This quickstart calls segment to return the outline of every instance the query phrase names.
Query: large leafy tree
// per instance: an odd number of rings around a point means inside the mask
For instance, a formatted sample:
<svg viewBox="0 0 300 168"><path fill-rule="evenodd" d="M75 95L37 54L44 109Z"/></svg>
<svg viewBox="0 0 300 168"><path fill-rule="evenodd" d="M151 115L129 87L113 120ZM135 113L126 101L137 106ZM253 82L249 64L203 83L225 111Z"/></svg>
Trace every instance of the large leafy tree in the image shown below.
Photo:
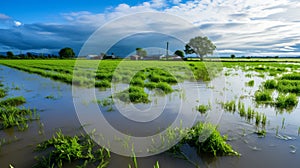
<svg viewBox="0 0 300 168"><path fill-rule="evenodd" d="M62 49L59 51L59 54L60 58L74 58L75 56L75 54L72 48L67 47Z"/></svg>
<svg viewBox="0 0 300 168"><path fill-rule="evenodd" d="M191 54L195 53L196 54L203 60L203 57L209 54L213 54L213 52L216 48L216 47L207 37L197 36L197 37L190 39L189 43L185 46L185 50L184 50L186 54Z"/></svg>

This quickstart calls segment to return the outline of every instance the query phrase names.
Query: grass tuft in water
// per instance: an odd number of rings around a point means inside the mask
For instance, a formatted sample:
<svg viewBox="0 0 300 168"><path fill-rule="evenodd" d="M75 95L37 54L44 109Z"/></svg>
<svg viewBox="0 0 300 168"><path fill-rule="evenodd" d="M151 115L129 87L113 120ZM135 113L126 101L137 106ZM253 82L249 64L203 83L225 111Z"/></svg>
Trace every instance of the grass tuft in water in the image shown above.
<svg viewBox="0 0 300 168"><path fill-rule="evenodd" d="M216 126L214 126L211 124L204 124L200 122L199 122L187 132L187 136L184 137L184 141L188 143L191 146L196 148L199 153L203 152L215 156L236 155L240 155L235 151L234 151L230 145L226 143L226 138L222 136L221 135L217 130ZM205 139L200 138L205 136Z"/></svg>
<svg viewBox="0 0 300 168"><path fill-rule="evenodd" d="M148 95L144 90L144 88L136 86L130 86L129 89L126 90L116 94L116 97L122 101L128 103L132 102L133 103L147 103L151 101L148 99Z"/></svg>
<svg viewBox="0 0 300 168"><path fill-rule="evenodd" d="M204 114L209 110L211 109L210 105L199 105L197 108L196 106L197 110L198 111L202 114Z"/></svg>
<svg viewBox="0 0 300 168"><path fill-rule="evenodd" d="M2 98L6 96L7 94L7 90L6 90L2 88L0 88L0 98Z"/></svg>
<svg viewBox="0 0 300 168"><path fill-rule="evenodd" d="M298 99L296 95L294 94L280 94L276 100L275 105L277 108L284 109L290 109L295 107L298 103Z"/></svg>
<svg viewBox="0 0 300 168"><path fill-rule="evenodd" d="M263 85L265 89L276 89L277 85L277 84L276 80L267 80Z"/></svg>
<svg viewBox="0 0 300 168"><path fill-rule="evenodd" d="M12 127L17 126L19 130L23 131L24 130L28 128L28 126L27 122L33 120L39 119L39 116L35 113L28 109L20 109L15 107L7 106L5 107L0 107L0 129L3 129Z"/></svg>
<svg viewBox="0 0 300 168"><path fill-rule="evenodd" d="M235 112L236 110L236 104L234 100L233 101L229 101L224 103L222 103L223 110L224 109L230 112Z"/></svg>
<svg viewBox="0 0 300 168"><path fill-rule="evenodd" d="M250 81L246 83L247 86L252 87L254 86L254 80L250 80Z"/></svg>
<svg viewBox="0 0 300 168"><path fill-rule="evenodd" d="M182 145L187 144L191 146L192 147L196 148L198 153L203 153L211 155L217 157L215 156L219 156L232 155L237 156L241 155L238 152L234 151L230 145L226 143L226 136L221 136L221 135L215 126L209 123L203 123L199 122L192 127L193 128L187 129L180 129L179 134L183 137L181 141L176 145L172 147L169 151L174 154L179 156L183 155L182 157L188 160L188 159L183 153L180 149Z"/></svg>
<svg viewBox="0 0 300 168"><path fill-rule="evenodd" d="M18 106L23 104L26 103L26 99L22 96L17 97L9 98L8 98L4 100L0 101L0 105L1 107L6 106Z"/></svg>
<svg viewBox="0 0 300 168"><path fill-rule="evenodd" d="M270 103L272 102L272 98L271 94L273 94L269 91L265 90L261 91L259 91L255 92L255 101L259 103Z"/></svg>
<svg viewBox="0 0 300 168"><path fill-rule="evenodd" d="M167 94L167 93L171 93L173 90L171 86L167 83L163 82L159 82L156 86L157 89L161 89L163 92Z"/></svg>
<svg viewBox="0 0 300 168"><path fill-rule="evenodd" d="M101 148L96 148L96 145L89 136L76 136L76 135L72 137L64 135L60 130L56 135L52 138L37 145L36 150L39 151L46 151L46 154L41 156L36 157L37 159L37 164L34 165L33 168L50 167L57 167L62 168L65 162L75 162L80 167L86 167L88 164L103 168L107 166L109 162L110 155L110 151L108 149L100 147Z"/></svg>

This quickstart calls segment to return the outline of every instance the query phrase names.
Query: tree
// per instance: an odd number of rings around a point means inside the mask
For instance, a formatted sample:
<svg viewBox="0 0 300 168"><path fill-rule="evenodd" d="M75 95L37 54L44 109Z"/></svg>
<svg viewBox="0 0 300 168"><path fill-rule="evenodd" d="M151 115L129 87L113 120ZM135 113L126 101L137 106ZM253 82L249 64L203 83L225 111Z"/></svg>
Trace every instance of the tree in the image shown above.
<svg viewBox="0 0 300 168"><path fill-rule="evenodd" d="M234 59L236 56L233 54L231 54L231 58Z"/></svg>
<svg viewBox="0 0 300 168"><path fill-rule="evenodd" d="M28 58L32 58L32 53L28 52L26 53L27 57Z"/></svg>
<svg viewBox="0 0 300 168"><path fill-rule="evenodd" d="M184 52L181 50L176 50L174 54L183 58L184 56Z"/></svg>
<svg viewBox="0 0 300 168"><path fill-rule="evenodd" d="M10 59L14 57L14 55L12 51L8 51L6 54L8 59L9 57Z"/></svg>
<svg viewBox="0 0 300 168"><path fill-rule="evenodd" d="M67 47L62 49L59 51L59 54L60 58L74 58L75 56L75 54L72 48Z"/></svg>
<svg viewBox="0 0 300 168"><path fill-rule="evenodd" d="M184 51L186 55L187 54L192 54L196 52L187 44L186 43Z"/></svg>
<svg viewBox="0 0 300 168"><path fill-rule="evenodd" d="M203 61L203 57L207 55L208 54L213 54L213 52L216 48L216 46L206 37L197 36L197 37L190 39L189 43L186 45L186 49L185 50L186 54L190 54L194 53L198 55L201 59L201 61Z"/></svg>
<svg viewBox="0 0 300 168"><path fill-rule="evenodd" d="M141 48L136 48L136 55L143 57L146 57L147 55L147 51Z"/></svg>

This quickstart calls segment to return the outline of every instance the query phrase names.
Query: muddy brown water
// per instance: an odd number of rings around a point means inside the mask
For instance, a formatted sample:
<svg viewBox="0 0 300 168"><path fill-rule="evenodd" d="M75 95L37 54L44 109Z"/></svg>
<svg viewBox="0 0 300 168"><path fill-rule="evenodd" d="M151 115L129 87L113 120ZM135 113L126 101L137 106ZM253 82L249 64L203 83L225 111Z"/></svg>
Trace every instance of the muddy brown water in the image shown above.
<svg viewBox="0 0 300 168"><path fill-rule="evenodd" d="M183 151L190 159L201 167L243 167L247 168L258 167L273 167L277 168L288 167L299 167L300 163L300 143L298 133L298 129L300 125L300 107L299 105L289 113L285 112L281 113L272 107L257 107L253 99L254 93L264 79L254 75L250 78L244 76L250 72L243 72L239 70L232 70L231 75L227 76L222 75L208 84L203 82L193 83L186 82L190 88L198 90L201 95L187 91L185 97L186 99L193 100L194 106L186 107L180 110L187 111L195 111L195 106L201 104L206 104L211 101L212 109L207 116L198 114L197 113L196 120L207 120L219 125L220 133L228 135L228 142L236 150L241 153L241 157L233 157L229 156L216 158L203 155L197 155L195 150L187 145L183 146ZM17 168L24 168L31 167L35 162L34 158L38 153L34 152L34 149L37 144L51 137L60 128L64 134L72 135L83 132L75 110L74 105L71 85L66 84L41 77L35 74L31 74L3 66L0 66L0 76L5 86L9 88L8 96L24 96L28 102L23 106L37 109L40 115L40 121L34 121L29 124L29 129L25 131L21 132L13 128L0 131L0 138L11 139L18 138L18 140L0 147L0 167L6 167L10 164ZM157 108L162 105L164 109L163 114L152 114L159 116L151 122L134 122L125 117L113 106L113 112L106 112L107 107L102 108L103 114L112 126L122 132L130 133L131 135L142 136L155 134L160 129L164 129L175 120L178 109L178 103L181 99L176 92L160 99L158 98L157 102L162 102L166 100L167 104L162 104L156 103ZM250 123L236 113L223 112L220 105L216 102L222 101L237 100L240 96L244 97L241 101L245 103L246 108L250 106L267 115L267 134L265 138L260 138L254 133L256 126L251 121ZM138 158L138 163L139 167L151 168L158 160L161 168L171 168L196 167L186 160L175 158L170 154L165 152L153 156ZM122 156L117 154L112 154L109 166L111 168L128 167L128 163L132 165L132 158ZM99 99L110 95L110 91L102 91L96 90ZM256 81L254 87L248 87L244 84L252 79ZM150 105L139 104L134 106L139 109L148 109ZM276 137L276 128L278 127L278 134L289 138L287 141ZM55 99L46 99L45 96L53 96ZM282 119L285 118L285 124L282 129ZM19 90L11 89L16 86L19 87ZM130 116L135 114L128 112L126 115ZM41 135L39 131L45 132ZM293 151L295 147L297 151Z"/></svg>

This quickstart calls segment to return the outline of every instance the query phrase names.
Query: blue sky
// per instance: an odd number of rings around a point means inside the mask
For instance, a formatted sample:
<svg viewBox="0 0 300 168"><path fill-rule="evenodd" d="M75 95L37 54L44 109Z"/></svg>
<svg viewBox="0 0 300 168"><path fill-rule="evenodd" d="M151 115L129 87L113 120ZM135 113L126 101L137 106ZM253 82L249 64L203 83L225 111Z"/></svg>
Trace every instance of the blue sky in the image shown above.
<svg viewBox="0 0 300 168"><path fill-rule="evenodd" d="M72 47L78 53L84 43L97 29L103 25L113 21L118 18L141 12L160 12L174 15L184 19L200 29L202 33L210 38L217 45L217 53L220 55L227 55L231 54L242 55L250 55L267 56L271 55L290 56L300 56L300 2L296 0L205 0L193 1L171 0L133 0L129 1L119 0L108 1L96 0L91 0L87 1L79 0L74 1L68 0L46 0L42 1L34 0L2 0L0 3L0 52L4 52L8 50L14 51L16 54L31 51L37 52L56 53L60 48L67 47ZM130 45L134 45L134 40L131 39ZM147 36L147 41L151 41L151 37ZM115 32L111 31L111 35L113 36ZM165 26L169 28L170 24ZM175 30L173 34L177 34Z"/></svg>

